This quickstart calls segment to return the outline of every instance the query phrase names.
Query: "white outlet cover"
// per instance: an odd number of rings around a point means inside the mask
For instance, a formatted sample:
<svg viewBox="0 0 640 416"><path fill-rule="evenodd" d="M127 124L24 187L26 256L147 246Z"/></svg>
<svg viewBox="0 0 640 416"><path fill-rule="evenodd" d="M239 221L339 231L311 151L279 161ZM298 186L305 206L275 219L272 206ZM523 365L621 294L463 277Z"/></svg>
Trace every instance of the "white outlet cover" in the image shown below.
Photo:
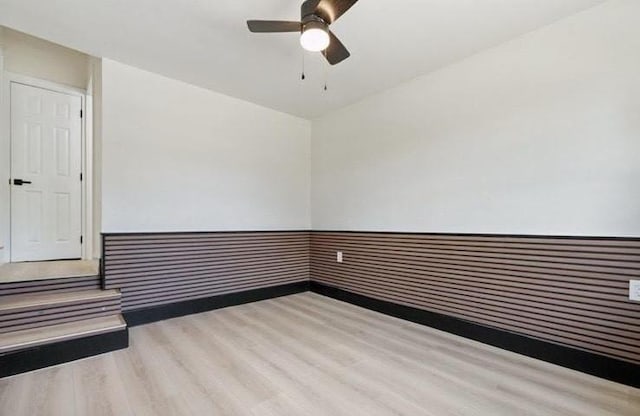
<svg viewBox="0 0 640 416"><path fill-rule="evenodd" d="M337 251L336 254L336 260L338 263L342 263L343 261L343 253L341 251Z"/></svg>
<svg viewBox="0 0 640 416"><path fill-rule="evenodd" d="M630 280L629 285L629 299L635 301L640 301L640 280Z"/></svg>

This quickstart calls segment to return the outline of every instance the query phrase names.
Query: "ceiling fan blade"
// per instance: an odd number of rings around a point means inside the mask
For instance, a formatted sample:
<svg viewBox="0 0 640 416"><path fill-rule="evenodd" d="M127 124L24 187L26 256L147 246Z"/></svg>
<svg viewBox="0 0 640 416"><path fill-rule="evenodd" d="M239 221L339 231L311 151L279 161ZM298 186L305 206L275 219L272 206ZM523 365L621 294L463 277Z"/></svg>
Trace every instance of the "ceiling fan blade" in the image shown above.
<svg viewBox="0 0 640 416"><path fill-rule="evenodd" d="M326 22L330 24L334 22L353 6L358 0L320 0L316 7L316 14L323 18Z"/></svg>
<svg viewBox="0 0 640 416"><path fill-rule="evenodd" d="M350 53L337 37L331 31L329 32L330 38L330 43L326 50L323 53L328 62L332 65L336 65L349 57Z"/></svg>
<svg viewBox="0 0 640 416"><path fill-rule="evenodd" d="M248 20L247 24L250 31L256 33L269 33L292 32L301 32L301 22L285 21L278 21L256 20Z"/></svg>

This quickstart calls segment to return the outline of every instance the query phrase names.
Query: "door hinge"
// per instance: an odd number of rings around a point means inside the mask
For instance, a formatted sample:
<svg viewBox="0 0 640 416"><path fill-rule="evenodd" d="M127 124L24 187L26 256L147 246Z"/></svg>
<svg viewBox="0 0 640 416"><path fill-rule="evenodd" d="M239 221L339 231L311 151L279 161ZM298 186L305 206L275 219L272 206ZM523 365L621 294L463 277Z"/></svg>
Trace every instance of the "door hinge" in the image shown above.
<svg viewBox="0 0 640 416"><path fill-rule="evenodd" d="M80 118L83 118L83 111L81 108L80 113Z"/></svg>
<svg viewBox="0 0 640 416"><path fill-rule="evenodd" d="M80 236L80 242L82 245L83 241L83 236Z"/></svg>
<svg viewBox="0 0 640 416"><path fill-rule="evenodd" d="M84 180L83 179L83 175L84 174L80 173L80 181Z"/></svg>

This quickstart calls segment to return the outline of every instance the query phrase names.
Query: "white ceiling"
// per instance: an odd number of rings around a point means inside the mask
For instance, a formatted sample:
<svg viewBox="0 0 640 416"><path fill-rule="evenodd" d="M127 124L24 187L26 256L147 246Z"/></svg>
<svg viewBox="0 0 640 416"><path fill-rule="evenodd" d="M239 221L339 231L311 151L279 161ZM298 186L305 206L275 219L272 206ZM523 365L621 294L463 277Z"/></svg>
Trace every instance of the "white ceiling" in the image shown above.
<svg viewBox="0 0 640 416"><path fill-rule="evenodd" d="M366 96L446 65L572 14L603 2L596 0L361 0L331 27L353 55L341 64L328 68L319 54L306 53L307 80L300 81L302 54L297 34L250 34L244 21L253 18L294 20L299 18L299 0L0 0L0 24L97 56L109 58L302 117L313 118L356 101ZM328 71L329 91L322 91L326 67Z"/></svg>

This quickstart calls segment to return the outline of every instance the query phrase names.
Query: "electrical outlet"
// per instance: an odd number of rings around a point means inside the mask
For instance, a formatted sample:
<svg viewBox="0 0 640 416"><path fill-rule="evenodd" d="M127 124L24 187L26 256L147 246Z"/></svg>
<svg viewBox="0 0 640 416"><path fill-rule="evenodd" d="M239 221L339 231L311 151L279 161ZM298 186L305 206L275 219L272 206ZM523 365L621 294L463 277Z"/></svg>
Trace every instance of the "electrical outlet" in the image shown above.
<svg viewBox="0 0 640 416"><path fill-rule="evenodd" d="M338 263L342 263L343 261L343 253L341 251L337 251L336 254L336 260Z"/></svg>
<svg viewBox="0 0 640 416"><path fill-rule="evenodd" d="M640 301L640 280L630 280L629 285L629 299L635 301Z"/></svg>

